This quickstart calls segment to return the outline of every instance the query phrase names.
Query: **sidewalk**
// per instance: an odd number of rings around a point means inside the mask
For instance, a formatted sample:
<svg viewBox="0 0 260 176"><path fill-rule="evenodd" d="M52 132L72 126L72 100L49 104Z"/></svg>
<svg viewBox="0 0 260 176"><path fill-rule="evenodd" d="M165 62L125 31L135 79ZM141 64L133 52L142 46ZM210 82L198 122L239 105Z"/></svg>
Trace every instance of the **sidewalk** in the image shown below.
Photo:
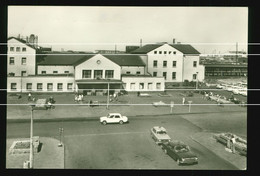
<svg viewBox="0 0 260 176"><path fill-rule="evenodd" d="M53 138L41 137L40 136L40 141L42 145L40 152L34 154L34 168L37 169L64 169L64 147L58 147L58 145L59 141ZM22 169L24 161L29 160L29 153L23 154L10 154L8 153L9 149L13 142L14 141L19 140L21 139L7 139L6 148L6 168L9 169Z"/></svg>
<svg viewBox="0 0 260 176"><path fill-rule="evenodd" d="M241 170L245 170L247 167L247 158L246 156L242 156L237 153L234 154L229 152L225 150L225 146L224 145L217 142L216 143L216 139L213 138L214 133L204 132L200 132L191 136L192 139L197 142L204 146L215 153L217 155L225 160L229 162Z"/></svg>
<svg viewBox="0 0 260 176"><path fill-rule="evenodd" d="M167 97L162 97L158 96L158 93L151 93L151 97L137 97L136 94L132 94L120 96L118 102L110 102L108 111L106 104L107 96L85 96L82 104L80 103L74 102L74 94L58 94L54 96L55 100L56 100L55 109L47 110L35 110L33 114L34 114L34 119L63 119L70 118L68 119L85 118L98 118L106 115L110 112L117 112L130 117L132 116L147 115L160 115L171 114L170 102L174 100L173 114L193 113L228 112L246 112L247 108L236 105L229 105L222 107L219 106L214 102L202 99L202 95L196 94L192 97L186 97L186 101L192 101L190 112L189 111L189 105L182 105L182 96L180 95L180 91L176 91L172 92L168 92L173 96ZM7 116L7 120L18 119L30 119L31 115L31 108L27 104L28 102L25 95L20 100L15 97L8 96ZM88 104L89 100L98 101L102 105L94 107L89 107ZM161 101L169 105L165 106L155 107L151 103ZM40 95L35 94L36 98L46 98L49 96L45 94Z"/></svg>

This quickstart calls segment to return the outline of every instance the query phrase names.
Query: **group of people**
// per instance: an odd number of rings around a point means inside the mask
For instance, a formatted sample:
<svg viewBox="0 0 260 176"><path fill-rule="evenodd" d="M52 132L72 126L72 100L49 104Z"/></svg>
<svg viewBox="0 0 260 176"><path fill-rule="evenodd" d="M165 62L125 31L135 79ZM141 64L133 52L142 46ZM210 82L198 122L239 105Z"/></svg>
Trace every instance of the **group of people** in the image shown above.
<svg viewBox="0 0 260 176"><path fill-rule="evenodd" d="M75 101L76 102L82 102L84 97L84 95L82 94L75 94L75 99L74 97Z"/></svg>

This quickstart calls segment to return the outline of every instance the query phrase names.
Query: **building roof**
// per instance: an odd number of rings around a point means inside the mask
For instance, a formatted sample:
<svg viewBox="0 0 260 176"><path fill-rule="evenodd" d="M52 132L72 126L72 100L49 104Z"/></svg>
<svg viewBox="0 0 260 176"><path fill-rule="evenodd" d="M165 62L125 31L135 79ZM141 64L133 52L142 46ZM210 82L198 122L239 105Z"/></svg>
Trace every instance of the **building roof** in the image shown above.
<svg viewBox="0 0 260 176"><path fill-rule="evenodd" d="M38 65L73 65L81 60L85 60L90 58L93 57L93 54L72 54L64 53L50 54L50 53L43 56L38 56L39 58L42 57L44 57L40 59L42 60L38 62Z"/></svg>
<svg viewBox="0 0 260 176"><path fill-rule="evenodd" d="M35 47L27 43L25 40L14 37L9 37L7 40L15 39L20 42L34 49L37 49Z"/></svg>
<svg viewBox="0 0 260 176"><path fill-rule="evenodd" d="M176 49L183 53L184 54L200 54L195 48L188 44L169 44L169 46L171 46ZM165 44L165 43L161 44L149 44L137 49L130 53L137 54L145 54Z"/></svg>
<svg viewBox="0 0 260 176"><path fill-rule="evenodd" d="M228 67L231 68L229 67L234 68L246 68L249 66L247 65L242 65L228 64L204 64L205 68L210 68L214 67L214 68L218 67L221 68L226 67L226 68Z"/></svg>
<svg viewBox="0 0 260 176"><path fill-rule="evenodd" d="M142 60L140 56L136 55L126 54L123 55L117 54L113 55L102 55L107 58L113 62L121 66L145 66L145 64Z"/></svg>

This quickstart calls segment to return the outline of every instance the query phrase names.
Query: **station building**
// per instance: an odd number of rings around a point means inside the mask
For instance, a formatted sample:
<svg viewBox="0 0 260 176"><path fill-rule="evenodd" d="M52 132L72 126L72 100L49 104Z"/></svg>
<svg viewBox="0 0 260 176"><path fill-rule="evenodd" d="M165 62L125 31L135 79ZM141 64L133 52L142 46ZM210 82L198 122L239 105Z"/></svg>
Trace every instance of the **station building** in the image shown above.
<svg viewBox="0 0 260 176"><path fill-rule="evenodd" d="M134 91L165 91L165 82L178 82L197 80L202 81L204 78L204 67L199 64L199 52L189 45L185 45L175 44L177 45L164 44L146 45L134 51L130 54L91 54L72 52L46 52L42 53L40 48L37 44L13 37L8 38L7 92L83 92L88 93L93 90L98 94L106 93L107 89Z"/></svg>

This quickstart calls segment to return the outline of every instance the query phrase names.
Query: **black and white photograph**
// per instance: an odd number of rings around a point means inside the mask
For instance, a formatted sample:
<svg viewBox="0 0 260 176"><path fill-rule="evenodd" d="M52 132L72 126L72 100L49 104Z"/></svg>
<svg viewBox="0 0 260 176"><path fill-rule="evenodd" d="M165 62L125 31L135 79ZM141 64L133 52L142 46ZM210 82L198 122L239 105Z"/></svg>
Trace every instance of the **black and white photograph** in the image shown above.
<svg viewBox="0 0 260 176"><path fill-rule="evenodd" d="M163 170L247 170L247 123L248 61L248 7L169 6L42 6L9 5L7 16L7 35L6 112L6 169L94 169Z"/></svg>

